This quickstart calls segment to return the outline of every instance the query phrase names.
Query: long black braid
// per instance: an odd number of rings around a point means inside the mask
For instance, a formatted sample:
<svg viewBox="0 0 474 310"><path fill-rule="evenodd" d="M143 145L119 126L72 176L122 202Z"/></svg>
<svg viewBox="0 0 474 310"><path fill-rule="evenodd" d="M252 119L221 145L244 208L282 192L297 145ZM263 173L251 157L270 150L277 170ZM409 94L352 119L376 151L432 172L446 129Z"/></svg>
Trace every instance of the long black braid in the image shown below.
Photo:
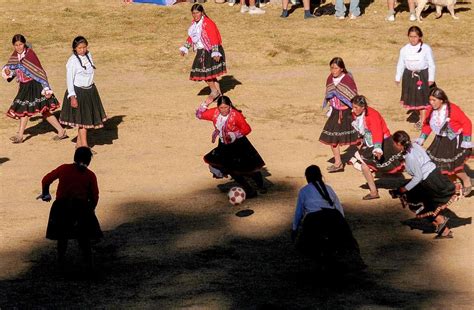
<svg viewBox="0 0 474 310"><path fill-rule="evenodd" d="M323 180L321 171L319 167L315 165L310 165L312 166L307 167L305 173L306 178L308 182L308 183L312 183L323 198L324 199L331 205L329 206L334 206L334 203L330 196L328 192L325 184Z"/></svg>
<svg viewBox="0 0 474 310"><path fill-rule="evenodd" d="M407 132L401 130L395 132L392 137L394 142L399 143L403 148L402 155L406 155L408 151L412 148L412 145L410 137Z"/></svg>

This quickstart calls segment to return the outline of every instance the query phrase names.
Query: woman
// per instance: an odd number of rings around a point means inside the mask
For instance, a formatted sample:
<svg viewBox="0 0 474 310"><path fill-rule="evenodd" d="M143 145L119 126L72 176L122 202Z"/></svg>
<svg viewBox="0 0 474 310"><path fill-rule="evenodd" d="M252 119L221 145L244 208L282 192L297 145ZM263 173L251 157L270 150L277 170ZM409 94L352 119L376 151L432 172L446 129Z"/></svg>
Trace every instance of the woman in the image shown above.
<svg viewBox="0 0 474 310"><path fill-rule="evenodd" d="M55 110L59 107L59 103L49 85L46 73L42 67L40 62L34 51L27 46L25 37L20 34L15 34L12 39L14 50L7 63L2 69L2 77L9 82L13 80L15 75L19 84L19 89L17 94L7 113L7 116L20 120L19 128L17 134L9 139L15 144L22 143L24 139L23 135L30 117L40 112L46 120L56 129L57 134L52 140L62 140L68 137L65 131L51 112Z"/></svg>
<svg viewBox="0 0 474 310"><path fill-rule="evenodd" d="M305 176L308 184L300 189L299 193L292 228L292 241L296 240L299 227L302 226L302 232L297 245L303 252L317 259L319 263L324 265L329 264L339 269L342 267L346 269L362 269L366 267L361 258L358 243L354 238L350 228L344 218L344 211L336 194L331 187L325 184L319 167L315 165L311 165L305 169Z"/></svg>
<svg viewBox="0 0 474 310"><path fill-rule="evenodd" d="M214 22L205 14L204 7L200 4L194 4L191 8L193 19L192 23L188 30L188 37L186 43L180 48L181 56L188 54L190 48L197 50L190 74L190 79L194 81L205 81L208 85L211 91L205 102L210 103L221 95L220 87L217 78L227 72L225 58L224 50L222 46L222 40L218 29Z"/></svg>
<svg viewBox="0 0 474 310"><path fill-rule="evenodd" d="M398 86L402 79L401 103L406 109L410 110L421 111L420 121L415 124L416 129L421 129L422 124L425 114L425 110L429 103L428 99L430 88L434 83L435 79L435 64L431 47L423 42L423 34L420 28L416 26L411 26L408 31L408 35L409 43L400 49L400 54L396 70L395 82Z"/></svg>
<svg viewBox="0 0 474 310"><path fill-rule="evenodd" d="M57 241L58 262L62 265L64 261L69 239L77 239L88 267L92 267L91 240L98 239L103 235L98 221L95 212L99 197L99 193L96 176L92 171L87 168L93 155L89 147L80 147L76 149L74 156L74 163L62 165L49 173L42 179L42 194L37 198L46 201L51 201L51 196L49 190L50 185L58 178L59 182L56 194L56 199L51 208L46 234L46 238Z"/></svg>
<svg viewBox="0 0 474 310"><path fill-rule="evenodd" d="M88 48L88 42L86 38L82 36L77 36L72 43L72 48L73 54L70 56L66 65L67 77L67 89L64 96L64 104L60 116L60 122L66 125L78 128L78 133L76 147L88 147L87 134L87 129L98 128L102 128L107 117L103 107L101 99L94 81L95 70L96 68L91 54Z"/></svg>
<svg viewBox="0 0 474 310"><path fill-rule="evenodd" d="M374 180L374 178L371 171L377 171L385 173L394 173L403 169L400 152L393 147L393 141L389 130L383 118L378 111L368 106L366 96L358 95L351 100L352 104L352 110L354 119L352 125L362 138L363 143L359 150L351 161L357 169L358 163L369 186L370 193L364 196L362 200L380 199Z"/></svg>
<svg viewBox="0 0 474 310"><path fill-rule="evenodd" d="M442 215L447 206L457 199L455 192L455 186L445 174L444 176L430 159L423 147L415 143L411 143L409 135L404 131L396 131L393 136L394 145L396 149L402 152L405 164L406 172L413 177L407 184L394 191L391 191L392 197L402 197L402 203L407 202L411 210L415 211L417 218L429 218L435 227L437 238L452 238L453 234L447 226L448 218Z"/></svg>
<svg viewBox="0 0 474 310"><path fill-rule="evenodd" d="M427 115L423 123L422 132L416 142L422 145L432 131L436 134L434 140L427 150L428 155L431 159L441 171L441 173L451 176L454 175L463 181L463 195L466 196L471 192L472 188L471 178L467 175L464 167L466 162L470 157L472 153L472 145L471 141L472 127L472 122L460 108L455 104L450 102L445 92L439 88L434 88L430 93L429 101L430 105L427 109Z"/></svg>
<svg viewBox="0 0 474 310"><path fill-rule="evenodd" d="M225 96L220 96L217 101L217 108L208 108L209 103L203 102L196 111L196 115L198 119L212 121L214 125L215 129L212 135L212 143L218 138L218 146L204 156L204 161L210 165L210 170L215 178L222 178L227 175L231 175L232 178L242 186L246 193L248 199L257 196L257 191L251 187L245 178L247 176L252 178L255 182L260 192L265 194L266 190L264 186L263 177L260 170L265 164L263 160L246 136L252 131L241 112L234 107L229 97Z"/></svg>
<svg viewBox="0 0 474 310"><path fill-rule="evenodd" d="M330 105L330 115L326 123L320 136L319 141L330 146L334 157L334 164L327 168L329 173L341 172L344 171L344 163L342 163L340 152L340 145L348 145L357 144L359 141L357 132L351 125L352 120L351 107L352 107L351 100L357 93L357 88L351 74L347 71L343 60L339 57L335 57L329 62L331 72L327 79L326 86L326 91L323 108L328 104Z"/></svg>

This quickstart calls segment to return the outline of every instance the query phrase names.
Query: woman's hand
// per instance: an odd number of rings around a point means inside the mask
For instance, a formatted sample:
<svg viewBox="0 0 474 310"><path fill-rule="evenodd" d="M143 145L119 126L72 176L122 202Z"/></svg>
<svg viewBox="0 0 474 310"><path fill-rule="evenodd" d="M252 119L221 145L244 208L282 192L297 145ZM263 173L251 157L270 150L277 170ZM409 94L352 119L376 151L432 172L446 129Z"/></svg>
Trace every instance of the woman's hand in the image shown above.
<svg viewBox="0 0 474 310"><path fill-rule="evenodd" d="M12 71L8 68L5 68L4 71L7 76L10 76L11 72Z"/></svg>
<svg viewBox="0 0 474 310"><path fill-rule="evenodd" d="M428 85L431 86L434 84L434 81L428 81Z"/></svg>
<svg viewBox="0 0 474 310"><path fill-rule="evenodd" d="M180 54L181 56L185 56L186 54L184 51L180 50Z"/></svg>
<svg viewBox="0 0 474 310"><path fill-rule="evenodd" d="M45 96L48 100L49 99L52 97L52 94L51 94L47 92L46 91Z"/></svg>
<svg viewBox="0 0 474 310"><path fill-rule="evenodd" d="M73 108L77 108L78 106L78 104L76 96L72 96L70 97L71 101L71 107Z"/></svg>
<svg viewBox="0 0 474 310"><path fill-rule="evenodd" d="M214 56L213 59L217 62L221 61L220 60L220 56Z"/></svg>
<svg viewBox="0 0 474 310"><path fill-rule="evenodd" d="M400 85L400 81L395 81L396 86L398 87Z"/></svg>

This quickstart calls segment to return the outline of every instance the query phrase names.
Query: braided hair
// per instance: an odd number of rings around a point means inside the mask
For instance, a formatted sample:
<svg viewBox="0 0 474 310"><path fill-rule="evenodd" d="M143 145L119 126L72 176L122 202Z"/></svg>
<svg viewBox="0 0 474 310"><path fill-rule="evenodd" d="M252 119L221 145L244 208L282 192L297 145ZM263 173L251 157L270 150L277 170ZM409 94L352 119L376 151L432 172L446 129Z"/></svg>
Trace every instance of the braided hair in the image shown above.
<svg viewBox="0 0 474 310"><path fill-rule="evenodd" d="M363 107L364 109L364 115L368 116L368 104L367 99L365 96L361 95L356 95L351 99L351 103L360 107Z"/></svg>
<svg viewBox="0 0 474 310"><path fill-rule="evenodd" d="M335 64L340 68L342 69L343 73L348 73L347 69L346 68L345 64L342 58L340 57L335 57L330 61L329 66L332 66L330 65Z"/></svg>
<svg viewBox="0 0 474 310"><path fill-rule="evenodd" d="M307 182L313 184L322 197L328 202L330 206L334 206L334 203L330 196L328 192L325 184L323 180L321 171L319 167L315 165L311 165L307 167L305 171L305 175Z"/></svg>
<svg viewBox="0 0 474 310"><path fill-rule="evenodd" d="M408 30L408 35L407 33L408 37L411 32L415 32L420 38L420 47L417 53L420 53L422 50L423 42L422 37L423 39L423 33L421 29L417 26L411 26Z"/></svg>
<svg viewBox="0 0 474 310"><path fill-rule="evenodd" d="M82 64L82 62L76 50L77 46L82 43L88 46L88 42L86 38L82 36L77 36L73 41L72 46L73 52L75 56L76 56L80 63L83 68L86 69L86 66ZM96 69L95 65L92 62L89 56L89 51L87 51L85 55L90 63L93 69Z"/></svg>
<svg viewBox="0 0 474 310"><path fill-rule="evenodd" d="M400 130L398 131L396 131L393 135L393 141L396 143L400 143L403 148L402 154L404 155L412 148L412 144L410 138L410 137L407 132Z"/></svg>
<svg viewBox="0 0 474 310"><path fill-rule="evenodd" d="M243 112L242 111L236 108L233 104L231 100L228 96L223 96L221 95L217 100L217 105L218 107L223 104L230 106L233 109L239 112Z"/></svg>
<svg viewBox="0 0 474 310"><path fill-rule="evenodd" d="M449 100L446 94L442 89L435 87L434 88L430 90L429 96L431 97L432 96L442 101L447 107L447 116L449 119L451 110L451 105ZM429 125L430 123L431 117L434 110L435 109L432 109L426 119L425 123Z"/></svg>

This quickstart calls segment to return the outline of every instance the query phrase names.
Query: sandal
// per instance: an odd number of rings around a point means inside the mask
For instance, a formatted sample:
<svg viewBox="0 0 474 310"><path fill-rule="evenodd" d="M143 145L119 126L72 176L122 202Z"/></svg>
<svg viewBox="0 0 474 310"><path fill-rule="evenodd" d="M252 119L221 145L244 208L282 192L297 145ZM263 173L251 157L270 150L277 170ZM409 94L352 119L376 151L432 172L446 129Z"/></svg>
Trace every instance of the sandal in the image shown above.
<svg viewBox="0 0 474 310"><path fill-rule="evenodd" d="M344 165L342 162L339 166L331 165L331 166L327 168L329 174L330 173L343 172L344 170Z"/></svg>
<svg viewBox="0 0 474 310"><path fill-rule="evenodd" d="M452 231L449 231L449 233L445 235L439 235L435 236L435 239L450 239L454 238L453 233Z"/></svg>
<svg viewBox="0 0 474 310"><path fill-rule="evenodd" d="M9 139L13 142L11 143L18 144L23 143L24 140L23 137L15 136L16 137L12 137Z"/></svg>
<svg viewBox="0 0 474 310"><path fill-rule="evenodd" d="M370 194L368 194L362 197L364 198L361 199L365 200L369 200L378 199L380 198L379 194L377 194L374 196L369 193Z"/></svg>
<svg viewBox="0 0 474 310"><path fill-rule="evenodd" d="M53 139L55 141L59 141L65 139L69 137L66 132L65 130L63 134L64 135L59 136L59 135L54 136Z"/></svg>
<svg viewBox="0 0 474 310"><path fill-rule="evenodd" d="M472 189L472 184L471 186L463 187L462 190L462 194L465 198L466 197L471 193Z"/></svg>
<svg viewBox="0 0 474 310"><path fill-rule="evenodd" d="M441 236L446 227L447 221L448 223L449 218L445 216L443 216L443 222L437 225L435 231L435 233L438 235L436 236Z"/></svg>

